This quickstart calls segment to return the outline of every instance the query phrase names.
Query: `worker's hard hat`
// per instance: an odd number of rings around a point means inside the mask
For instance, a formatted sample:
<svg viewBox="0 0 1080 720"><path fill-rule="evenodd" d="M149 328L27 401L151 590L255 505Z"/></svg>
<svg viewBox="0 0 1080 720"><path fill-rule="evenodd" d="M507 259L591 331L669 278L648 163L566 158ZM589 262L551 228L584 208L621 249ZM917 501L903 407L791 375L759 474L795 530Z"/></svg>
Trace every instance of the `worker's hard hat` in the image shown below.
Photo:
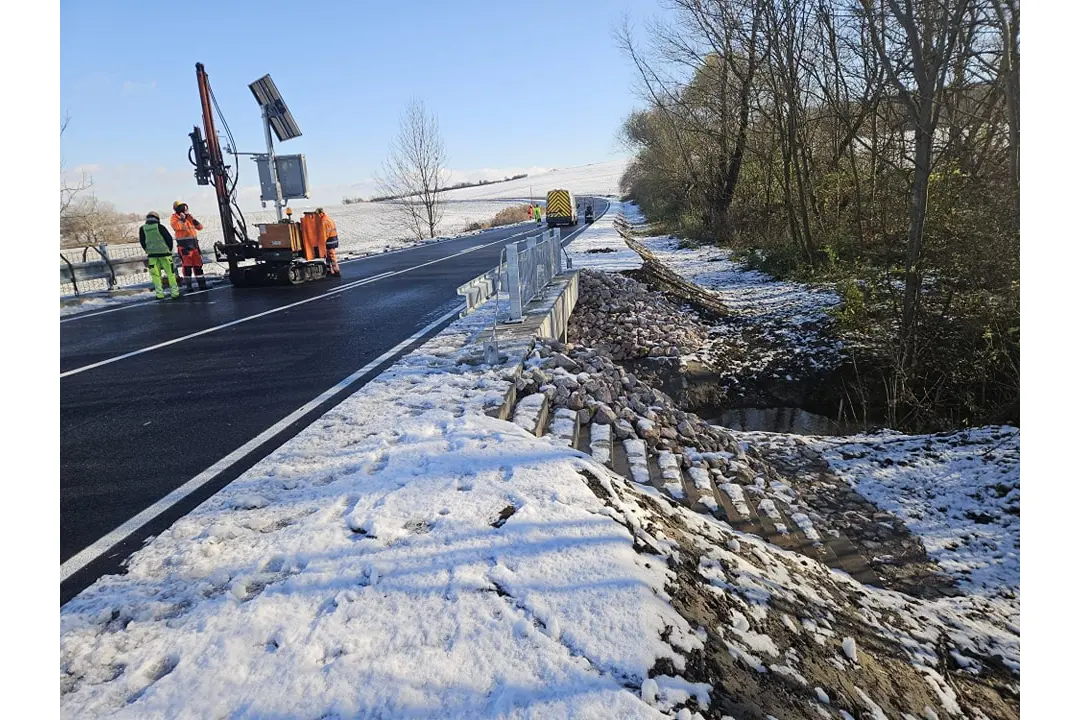
<svg viewBox="0 0 1080 720"><path fill-rule="evenodd" d="M152 217L153 218L160 220L160 216L158 212L153 210L152 210L148 212L146 216L148 219Z"/></svg>
<svg viewBox="0 0 1080 720"><path fill-rule="evenodd" d="M173 204L173 209L175 210L184 205L186 205L187 204L180 200L176 200Z"/></svg>

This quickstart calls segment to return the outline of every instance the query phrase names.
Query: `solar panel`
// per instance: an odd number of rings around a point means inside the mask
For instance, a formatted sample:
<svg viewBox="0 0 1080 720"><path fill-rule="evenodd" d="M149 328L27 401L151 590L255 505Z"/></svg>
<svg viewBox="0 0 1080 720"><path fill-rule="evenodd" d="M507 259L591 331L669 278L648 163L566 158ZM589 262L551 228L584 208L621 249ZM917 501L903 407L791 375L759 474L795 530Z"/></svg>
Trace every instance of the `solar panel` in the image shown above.
<svg viewBox="0 0 1080 720"><path fill-rule="evenodd" d="M302 134L295 120L286 106L269 74L248 85L260 107L264 109L267 113L270 125L279 141L284 141L298 137Z"/></svg>

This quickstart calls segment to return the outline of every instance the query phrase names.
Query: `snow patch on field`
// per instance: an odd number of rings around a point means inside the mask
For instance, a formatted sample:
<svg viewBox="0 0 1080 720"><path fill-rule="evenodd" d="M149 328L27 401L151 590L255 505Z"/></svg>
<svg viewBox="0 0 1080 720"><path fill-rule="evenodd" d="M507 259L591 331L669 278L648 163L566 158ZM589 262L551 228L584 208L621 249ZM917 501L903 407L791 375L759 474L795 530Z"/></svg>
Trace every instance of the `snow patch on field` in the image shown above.
<svg viewBox="0 0 1080 720"><path fill-rule="evenodd" d="M448 191L446 197L452 200L520 199L527 202L530 197L544 202L548 191L554 189L566 189L578 196L620 196L619 181L630 158L619 158L612 160L573 167L554 169L547 172L535 173L516 180Z"/></svg>

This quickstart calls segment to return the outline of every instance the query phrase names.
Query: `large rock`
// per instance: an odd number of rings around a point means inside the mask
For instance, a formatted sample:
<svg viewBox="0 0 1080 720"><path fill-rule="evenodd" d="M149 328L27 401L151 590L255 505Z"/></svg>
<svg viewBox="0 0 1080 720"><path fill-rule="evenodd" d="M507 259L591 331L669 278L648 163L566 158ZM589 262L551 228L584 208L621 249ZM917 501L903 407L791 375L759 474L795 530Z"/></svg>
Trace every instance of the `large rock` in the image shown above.
<svg viewBox="0 0 1080 720"><path fill-rule="evenodd" d="M596 411L593 417L593 422L606 425L615 423L616 419L616 413L606 404L601 404L596 409Z"/></svg>
<svg viewBox="0 0 1080 720"><path fill-rule="evenodd" d="M613 428L616 438L622 440L636 436L632 425L627 420L619 418L615 421Z"/></svg>
<svg viewBox="0 0 1080 720"><path fill-rule="evenodd" d="M551 356L557 366L567 370L576 372L579 368L579 364L563 353L559 352L554 354ZM569 344L566 348L570 348Z"/></svg>
<svg viewBox="0 0 1080 720"><path fill-rule="evenodd" d="M677 429L678 433L689 438L694 438L697 434L693 425L686 420L683 420L677 424Z"/></svg>

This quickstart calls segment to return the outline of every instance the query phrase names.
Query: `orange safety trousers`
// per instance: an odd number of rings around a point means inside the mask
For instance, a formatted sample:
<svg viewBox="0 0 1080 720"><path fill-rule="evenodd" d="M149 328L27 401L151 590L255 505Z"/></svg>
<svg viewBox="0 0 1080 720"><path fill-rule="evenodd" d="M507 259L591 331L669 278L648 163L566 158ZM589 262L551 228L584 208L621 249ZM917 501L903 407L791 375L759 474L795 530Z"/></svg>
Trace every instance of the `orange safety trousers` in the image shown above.
<svg viewBox="0 0 1080 720"><path fill-rule="evenodd" d="M183 268L201 268L203 263L200 251L198 248L185 249L186 248L180 248L181 264Z"/></svg>

